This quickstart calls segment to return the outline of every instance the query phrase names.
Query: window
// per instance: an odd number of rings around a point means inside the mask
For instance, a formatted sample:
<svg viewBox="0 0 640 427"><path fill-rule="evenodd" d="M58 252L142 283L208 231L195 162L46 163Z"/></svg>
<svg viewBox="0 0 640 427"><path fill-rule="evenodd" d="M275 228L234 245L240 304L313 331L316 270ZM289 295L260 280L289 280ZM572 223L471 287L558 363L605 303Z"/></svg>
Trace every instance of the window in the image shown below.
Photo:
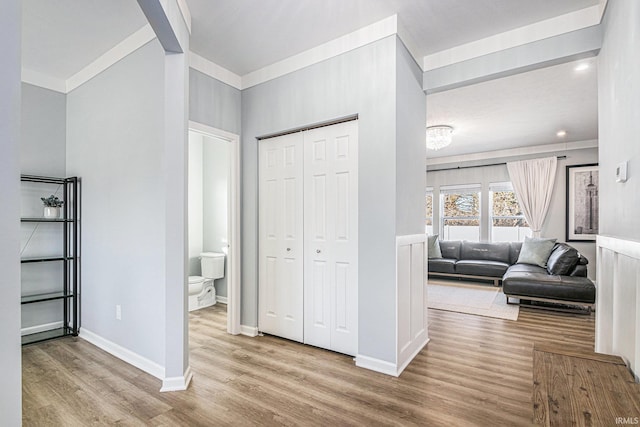
<svg viewBox="0 0 640 427"><path fill-rule="evenodd" d="M532 237L532 231L529 227L524 216L510 182L504 183L491 183L489 195L490 203L490 231L491 241L497 242L504 241L523 241L525 236Z"/></svg>
<svg viewBox="0 0 640 427"><path fill-rule="evenodd" d="M480 241L480 185L472 185L468 186L441 187L440 203L441 209L441 240L459 240Z"/></svg>
<svg viewBox="0 0 640 427"><path fill-rule="evenodd" d="M425 205L426 209L425 214L425 234L433 235L433 188L427 188L426 193L426 198Z"/></svg>

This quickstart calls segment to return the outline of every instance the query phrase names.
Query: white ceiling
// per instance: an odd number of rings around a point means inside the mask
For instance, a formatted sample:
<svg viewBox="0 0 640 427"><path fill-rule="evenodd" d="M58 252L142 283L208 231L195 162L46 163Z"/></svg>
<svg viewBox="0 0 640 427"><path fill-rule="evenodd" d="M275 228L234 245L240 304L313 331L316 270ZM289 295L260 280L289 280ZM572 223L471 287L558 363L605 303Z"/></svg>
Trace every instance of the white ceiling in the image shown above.
<svg viewBox="0 0 640 427"><path fill-rule="evenodd" d="M396 14L400 24L406 30L415 54L422 56L563 14L598 4L597 0L308 0L187 0L192 17L191 50L241 76ZM429 152L431 157L557 142L555 131L562 127L568 130L566 141L597 139L597 120L595 67L580 76L573 73L571 64L545 69L427 96L428 122L452 124L456 128L454 145L438 152ZM23 68L58 79L66 80L148 23L135 0L23 0Z"/></svg>
<svg viewBox="0 0 640 427"><path fill-rule="evenodd" d="M22 0L23 23L22 28L22 63L24 68L58 79L66 80L88 65L146 24L146 18L135 0Z"/></svg>
<svg viewBox="0 0 640 427"><path fill-rule="evenodd" d="M427 95L427 126L446 124L454 127L453 142L449 147L436 151L429 151L430 158L564 142L584 141L598 138L597 98L597 71L595 58L584 60L554 66L439 93ZM575 71L576 64L589 64L589 68L583 71ZM564 137L555 136L558 130L565 130L568 134Z"/></svg>
<svg viewBox="0 0 640 427"><path fill-rule="evenodd" d="M419 57L563 14L598 4L598 0L374 0L323 0L319 1L283 0L229 0L225 1L187 0L192 16L192 31L191 50L241 76L334 39L395 14L409 35Z"/></svg>

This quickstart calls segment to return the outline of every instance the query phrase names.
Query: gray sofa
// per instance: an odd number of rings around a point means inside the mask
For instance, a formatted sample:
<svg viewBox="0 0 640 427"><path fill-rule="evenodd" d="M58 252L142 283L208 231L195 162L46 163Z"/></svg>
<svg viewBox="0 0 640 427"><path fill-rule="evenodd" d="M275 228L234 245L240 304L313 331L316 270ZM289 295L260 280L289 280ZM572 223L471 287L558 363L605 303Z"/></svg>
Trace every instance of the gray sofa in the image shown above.
<svg viewBox="0 0 640 427"><path fill-rule="evenodd" d="M429 276L439 276L491 280L498 287L501 283L503 291L507 298L507 302L511 302L510 298L517 298L521 300L538 300L590 306L595 303L595 286L591 280L586 277L588 260L581 255L576 249L565 243L556 243L547 261L547 268L536 265L517 263L522 246L521 242L507 242L485 243L462 241L438 241L441 257L428 259Z"/></svg>

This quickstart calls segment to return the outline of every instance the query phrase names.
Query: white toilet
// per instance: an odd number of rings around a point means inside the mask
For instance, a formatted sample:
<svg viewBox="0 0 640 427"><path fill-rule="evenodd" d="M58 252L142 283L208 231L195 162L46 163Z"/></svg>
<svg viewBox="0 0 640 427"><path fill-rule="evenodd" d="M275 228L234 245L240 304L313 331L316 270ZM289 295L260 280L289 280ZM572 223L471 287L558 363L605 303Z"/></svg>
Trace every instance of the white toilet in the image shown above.
<svg viewBox="0 0 640 427"><path fill-rule="evenodd" d="M214 285L214 279L224 278L224 272L225 254L214 252L204 252L200 254L201 266L201 272L202 276L189 276L188 281L188 286L189 304L188 309L191 311L211 306L216 303L216 293Z"/></svg>

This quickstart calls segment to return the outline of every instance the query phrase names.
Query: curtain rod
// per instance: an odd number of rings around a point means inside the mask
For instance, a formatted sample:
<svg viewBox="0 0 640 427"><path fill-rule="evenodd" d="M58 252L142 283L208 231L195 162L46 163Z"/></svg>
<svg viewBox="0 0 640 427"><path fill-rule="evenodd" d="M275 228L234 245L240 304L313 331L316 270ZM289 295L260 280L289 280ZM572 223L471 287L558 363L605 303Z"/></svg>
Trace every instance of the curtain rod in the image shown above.
<svg viewBox="0 0 640 427"><path fill-rule="evenodd" d="M500 163L486 164L481 165L467 166L461 166L445 168L431 170L427 168L427 172L445 171L452 170L458 170L471 168L486 167L504 165L508 164L506 163L508 162L504 162ZM567 156L557 156L557 160L562 160L567 158Z"/></svg>
<svg viewBox="0 0 640 427"><path fill-rule="evenodd" d="M256 137L257 140L260 141L265 139L277 137L310 130L342 123L357 120L359 119L358 113L340 118L324 122L322 122L310 125L279 132Z"/></svg>

